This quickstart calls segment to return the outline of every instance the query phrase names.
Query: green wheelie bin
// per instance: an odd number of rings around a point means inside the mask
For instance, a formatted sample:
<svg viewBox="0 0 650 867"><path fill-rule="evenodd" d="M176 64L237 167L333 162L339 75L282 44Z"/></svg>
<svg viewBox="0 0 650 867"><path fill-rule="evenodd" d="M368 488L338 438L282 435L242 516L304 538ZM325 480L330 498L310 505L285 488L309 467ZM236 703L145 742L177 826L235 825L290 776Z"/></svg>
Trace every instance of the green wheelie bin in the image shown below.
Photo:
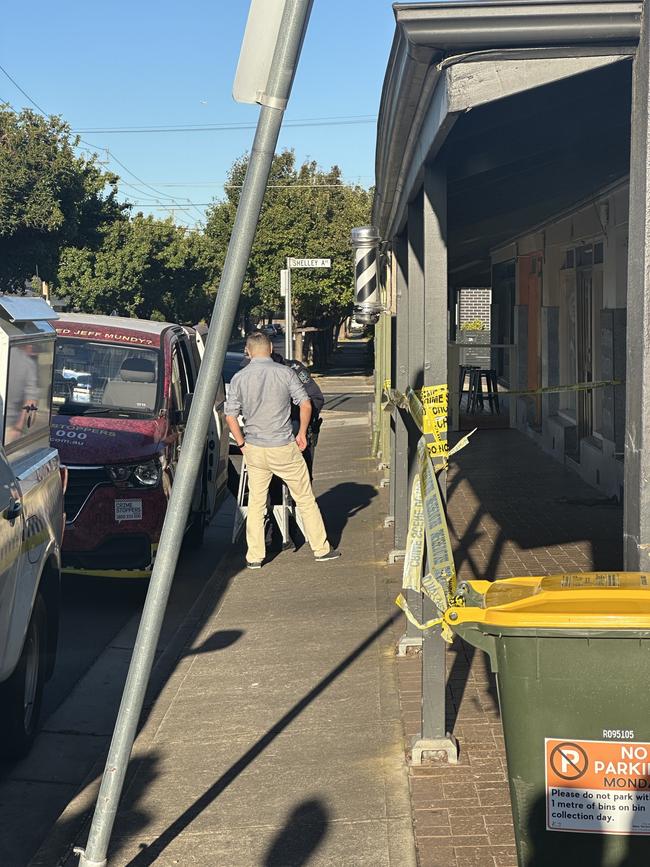
<svg viewBox="0 0 650 867"><path fill-rule="evenodd" d="M650 867L650 574L622 573L588 573L469 582L459 586L459 595L444 616L449 626L466 641L488 653L496 676L505 743L519 867Z"/></svg>

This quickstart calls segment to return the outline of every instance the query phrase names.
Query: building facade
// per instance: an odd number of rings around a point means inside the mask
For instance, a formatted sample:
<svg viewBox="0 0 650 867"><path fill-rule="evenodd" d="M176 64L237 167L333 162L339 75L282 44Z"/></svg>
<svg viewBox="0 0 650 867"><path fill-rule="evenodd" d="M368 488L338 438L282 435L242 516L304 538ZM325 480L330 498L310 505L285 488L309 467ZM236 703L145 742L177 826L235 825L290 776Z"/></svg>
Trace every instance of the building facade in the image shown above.
<svg viewBox="0 0 650 867"><path fill-rule="evenodd" d="M650 568L650 499L644 480L650 472L650 331L650 234L647 202L650 155L648 127L650 25L641 2L497 2L396 4L396 30L383 88L377 136L376 191L373 216L386 258L384 297L391 314L380 326L382 372L399 389L448 382L452 395L458 378L457 327L465 290L490 291L489 361L507 398L509 421L606 495L625 498L625 564L630 568ZM395 548L403 547L417 433L406 416L397 411L391 422L390 453L391 501L395 515Z"/></svg>

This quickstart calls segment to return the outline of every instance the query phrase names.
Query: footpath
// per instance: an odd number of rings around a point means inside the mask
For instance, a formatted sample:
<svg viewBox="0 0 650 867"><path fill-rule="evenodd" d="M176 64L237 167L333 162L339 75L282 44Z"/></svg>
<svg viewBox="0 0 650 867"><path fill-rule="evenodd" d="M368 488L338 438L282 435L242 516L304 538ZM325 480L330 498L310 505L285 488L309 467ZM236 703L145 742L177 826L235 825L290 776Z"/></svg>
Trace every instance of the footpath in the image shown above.
<svg viewBox="0 0 650 867"><path fill-rule="evenodd" d="M110 865L201 865L205 867L287 867L306 864L345 867L414 867L416 863L391 624L401 616L393 604L400 579L387 578L386 557L375 529L383 527L384 507L378 493L376 463L369 458L371 382L367 377L351 374L349 358L362 360L361 349L351 344L339 371L321 384L333 409L326 410L315 466L315 487L332 542L339 544L344 557L329 563L314 563L309 547L275 554L259 573L243 569L243 547L237 546L228 554L192 638L159 696L150 705L136 743L109 855ZM71 846L84 844L98 781L94 779L70 804L32 862L33 867L77 864Z"/></svg>
<svg viewBox="0 0 650 867"><path fill-rule="evenodd" d="M111 867L190 865L223 867L516 867L505 759L495 686L483 654L456 641L448 654L448 722L461 744L459 765L409 766L409 745L420 725L421 675L419 655L396 659L395 647L405 621L393 604L401 583L401 564L387 565L386 556L393 546L392 530L383 527L389 499L370 451L371 380L358 372L367 364L364 345L349 343L339 355L337 369L318 379L327 399L313 482L333 541L344 553L338 562L315 564L307 547L275 554L259 573L243 570L243 547L231 550L210 582L174 671L161 691L148 700L115 827L109 861ZM449 526L460 578L484 578L620 567L621 511L557 464L516 431L480 431L449 470ZM84 844L99 782L96 777L72 800L32 862L32 867L73 867L72 846Z"/></svg>
<svg viewBox="0 0 650 867"><path fill-rule="evenodd" d="M515 430L478 431L450 467L448 478L448 520L457 573L460 579L486 579L622 568L622 506L608 500L541 451L531 440ZM495 683L485 654L456 639L447 654L447 724L461 745L458 765L435 764L408 768L419 867L517 867L504 745ZM420 724L421 680L420 656L414 655L398 660L401 705L407 741L418 733ZM587 855L587 841L578 848L568 841L565 864L601 867L605 862ZM544 840L534 840L534 857L530 864L548 867L555 862L544 850ZM399 575L400 565L390 567L391 574Z"/></svg>

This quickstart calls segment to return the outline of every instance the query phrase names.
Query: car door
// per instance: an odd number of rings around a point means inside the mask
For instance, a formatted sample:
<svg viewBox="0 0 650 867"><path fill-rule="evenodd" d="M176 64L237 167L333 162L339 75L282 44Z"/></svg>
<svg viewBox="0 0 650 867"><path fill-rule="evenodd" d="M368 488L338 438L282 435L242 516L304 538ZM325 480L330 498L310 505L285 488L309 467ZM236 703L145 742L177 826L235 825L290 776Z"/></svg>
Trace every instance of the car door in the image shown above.
<svg viewBox="0 0 650 867"><path fill-rule="evenodd" d="M181 341L175 337L171 343L171 396L172 420L174 431L174 441L172 446L171 461L172 475L175 475L183 440L186 423L182 416L185 406L186 396L192 392L188 379L188 374L181 347Z"/></svg>
<svg viewBox="0 0 650 867"><path fill-rule="evenodd" d="M24 532L23 500L21 492L5 454L4 450L0 445L0 681L10 675L14 660L20 649L8 646L12 615L14 608L22 561L22 552ZM27 629L27 621L23 626Z"/></svg>
<svg viewBox="0 0 650 867"><path fill-rule="evenodd" d="M208 505L209 515L213 514L226 492L228 476L229 439L225 426L225 387L221 376L217 391L217 395L210 420L207 442L207 483ZM199 359L202 360L205 350L205 341L208 333L203 334L196 331L196 344Z"/></svg>

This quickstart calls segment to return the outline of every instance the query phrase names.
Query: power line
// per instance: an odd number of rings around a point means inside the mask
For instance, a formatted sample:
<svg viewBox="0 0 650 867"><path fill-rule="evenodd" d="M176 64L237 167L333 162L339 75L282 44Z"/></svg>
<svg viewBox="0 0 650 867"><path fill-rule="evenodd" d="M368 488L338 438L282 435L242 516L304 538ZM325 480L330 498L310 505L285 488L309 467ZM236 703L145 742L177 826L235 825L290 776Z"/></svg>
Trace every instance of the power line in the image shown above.
<svg viewBox="0 0 650 867"><path fill-rule="evenodd" d="M255 123L229 123L227 124L187 124L152 126L131 126L84 128L73 131L79 134L146 134L180 132L221 132L247 130L257 128ZM334 126L339 126L374 123L378 120L376 115L360 115L356 116L341 116L290 120L283 122L283 128Z"/></svg>
<svg viewBox="0 0 650 867"><path fill-rule="evenodd" d="M25 97L42 115L47 116L47 112L44 111L31 97L17 82L8 72L5 68L0 65L0 69L4 74Z"/></svg>
<svg viewBox="0 0 650 867"><path fill-rule="evenodd" d="M144 182L113 154L106 148L100 148L92 143L80 138L78 140L96 151L105 151L108 157L121 166L124 170L147 188L155 192L162 197L177 204L180 209L180 204L177 199L156 189L150 185ZM44 117L48 117L48 113L25 91L2 65L0 65L0 70L20 92ZM199 215L202 221L205 215L188 199L187 202L194 207ZM7 103L14 112L17 112L10 103ZM124 182L127 186L129 183Z"/></svg>
<svg viewBox="0 0 650 867"><path fill-rule="evenodd" d="M178 181L172 182L168 182L154 181L149 183L155 184L159 187L168 188L194 188L203 189L209 187L236 187L242 185L235 185L227 184L222 181L211 180L209 181L200 181L182 182ZM356 176L353 178L342 178L340 184L335 184L331 186L340 186L356 184L361 185L362 179L372 179L371 175L365 176ZM269 185L270 188L284 186L300 186L296 184L287 184L283 185ZM318 185L306 185L309 186L320 186Z"/></svg>
<svg viewBox="0 0 650 867"><path fill-rule="evenodd" d="M306 189L335 189L344 190L348 188L343 184L322 184L324 185L310 184L303 185L297 184L285 184L281 185L269 185L266 189L281 189L285 190ZM161 204L155 205L148 202L135 203L135 204L146 207L162 209L174 209L174 205L163 205ZM188 203L197 207L207 207L215 204L215 201L208 202ZM224 187L241 189L241 185L224 185Z"/></svg>
<svg viewBox="0 0 650 867"><path fill-rule="evenodd" d="M162 197L180 205L182 200L180 201L174 197L164 193L141 179L140 177L133 172L113 154L111 152L107 147L106 149L106 153L142 186L152 191ZM187 198L186 203L196 208L196 210L202 220L204 216L203 213ZM86 144L90 143L80 139L82 141Z"/></svg>

